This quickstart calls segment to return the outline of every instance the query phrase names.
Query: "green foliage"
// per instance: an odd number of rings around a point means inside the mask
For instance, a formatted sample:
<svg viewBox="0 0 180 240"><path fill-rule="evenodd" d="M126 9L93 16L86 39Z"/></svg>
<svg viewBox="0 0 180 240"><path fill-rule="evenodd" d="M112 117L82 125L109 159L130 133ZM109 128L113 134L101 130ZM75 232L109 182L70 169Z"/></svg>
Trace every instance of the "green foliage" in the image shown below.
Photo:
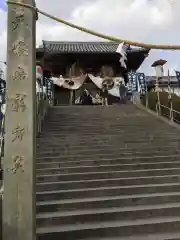
<svg viewBox="0 0 180 240"><path fill-rule="evenodd" d="M160 104L165 106L166 107L161 107L161 113L162 115L167 117L170 118L170 102L168 98L168 93L166 92L160 92ZM156 111L157 93L158 92L151 91L149 92L148 93L148 106L151 110ZM172 94L172 106L173 110L180 112L180 97L174 94ZM173 117L176 122L180 122L180 114L173 112ZM144 106L146 105L146 97L144 96L141 101ZM167 107L169 108L166 108Z"/></svg>

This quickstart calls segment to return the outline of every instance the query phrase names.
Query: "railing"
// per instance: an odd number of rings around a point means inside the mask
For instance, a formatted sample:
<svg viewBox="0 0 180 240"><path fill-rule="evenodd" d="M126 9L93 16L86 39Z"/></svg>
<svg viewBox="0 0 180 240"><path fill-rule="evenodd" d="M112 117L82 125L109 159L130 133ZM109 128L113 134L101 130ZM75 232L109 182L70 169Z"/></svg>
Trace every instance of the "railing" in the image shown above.
<svg viewBox="0 0 180 240"><path fill-rule="evenodd" d="M44 94L43 88L40 89L43 91L41 91L37 93L36 104L36 132L37 136L41 133L42 127L44 120L45 117L47 113L48 105L48 99L45 93Z"/></svg>
<svg viewBox="0 0 180 240"><path fill-rule="evenodd" d="M180 97L179 97L174 94L173 95L171 90L170 88L169 92L165 91L158 91L148 92L147 90L146 95L147 96L143 96L143 99L144 101L139 100L138 102L137 97L136 95L135 105L143 102L143 105L147 108L156 112L157 116L163 116L169 119L171 121L180 124L180 111L179 111L176 109L174 109L174 104L177 108L177 102L176 105L175 105L173 99L174 99L174 95L175 97L180 99ZM151 97L149 100L149 95L153 93L154 94L154 98L152 99ZM167 96L167 98L164 97ZM140 100L140 95L139 98ZM153 108L152 106L153 104ZM151 101L153 102L150 102Z"/></svg>
<svg viewBox="0 0 180 240"><path fill-rule="evenodd" d="M170 120L175 122L179 124L180 124L180 112L171 108L169 108L169 107L162 104L159 104L159 112L157 112L157 114L165 117L170 119Z"/></svg>
<svg viewBox="0 0 180 240"><path fill-rule="evenodd" d="M53 84L52 80L46 78L45 81L45 87L42 83L41 86L39 83L39 90L41 90L37 92L36 105L36 129L37 135L38 137L41 132L45 116L47 115L48 106L51 105L53 105Z"/></svg>

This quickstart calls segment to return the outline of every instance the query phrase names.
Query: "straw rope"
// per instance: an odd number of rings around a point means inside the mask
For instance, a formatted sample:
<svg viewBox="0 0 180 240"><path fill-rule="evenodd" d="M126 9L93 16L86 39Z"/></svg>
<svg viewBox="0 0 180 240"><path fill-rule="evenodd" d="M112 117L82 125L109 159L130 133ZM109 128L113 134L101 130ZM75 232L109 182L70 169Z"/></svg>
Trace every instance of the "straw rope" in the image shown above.
<svg viewBox="0 0 180 240"><path fill-rule="evenodd" d="M74 24L52 15L40 10L37 8L28 4L26 4L9 0L8 2L7 0L7 4L13 4L18 5L23 7L32 9L35 13L39 13L51 19L70 27L86 33L89 34L111 41L120 43L123 42L126 44L127 44L138 47L142 47L151 49L155 49L172 50L180 50L180 45L166 45L158 44L160 45L152 44L148 44L140 42L132 41L119 38L111 36L106 35L80 26Z"/></svg>

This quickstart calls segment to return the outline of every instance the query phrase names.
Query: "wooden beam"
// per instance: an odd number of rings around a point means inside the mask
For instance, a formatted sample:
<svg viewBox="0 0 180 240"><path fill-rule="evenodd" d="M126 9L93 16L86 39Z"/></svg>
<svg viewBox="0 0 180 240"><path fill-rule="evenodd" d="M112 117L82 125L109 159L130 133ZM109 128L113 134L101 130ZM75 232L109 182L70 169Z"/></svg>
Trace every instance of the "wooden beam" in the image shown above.
<svg viewBox="0 0 180 240"><path fill-rule="evenodd" d="M32 9L24 8L14 4L9 4L8 9L8 29L7 52L7 105L5 121L5 129L6 133L5 138L5 153L3 165L4 171L4 187L3 210L3 240L36 240L35 227L35 152L36 146L35 117L36 95L36 85L35 76L36 72L35 31L36 14ZM35 6L35 0L13 0L16 2L21 2Z"/></svg>

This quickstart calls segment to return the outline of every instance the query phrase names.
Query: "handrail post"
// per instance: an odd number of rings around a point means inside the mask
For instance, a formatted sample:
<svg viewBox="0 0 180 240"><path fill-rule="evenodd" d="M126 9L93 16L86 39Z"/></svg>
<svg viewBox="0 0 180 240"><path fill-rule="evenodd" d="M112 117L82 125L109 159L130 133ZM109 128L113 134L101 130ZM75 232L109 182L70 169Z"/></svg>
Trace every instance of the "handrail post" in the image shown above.
<svg viewBox="0 0 180 240"><path fill-rule="evenodd" d="M8 29L7 52L7 104L5 122L5 147L3 167L4 186L3 205L3 240L35 240L36 236L35 195L35 160L36 156L35 152L36 148L36 133L35 131L36 115L36 51L35 34L36 18L37 16L35 10L17 5L13 3L9 3L8 8ZM35 7L35 0L25 0L26 3ZM19 3L19 0L14 0L15 3Z"/></svg>
<svg viewBox="0 0 180 240"><path fill-rule="evenodd" d="M147 88L147 84L146 87L146 108L150 107L149 106L149 98Z"/></svg>
<svg viewBox="0 0 180 240"><path fill-rule="evenodd" d="M157 115L161 115L161 109L160 100L159 85L159 79L157 75L156 80L156 87L155 87L157 94L157 98L156 107Z"/></svg>
<svg viewBox="0 0 180 240"><path fill-rule="evenodd" d="M170 120L173 121L174 119L173 114L174 116L173 111L172 100L172 96L170 99Z"/></svg>
<svg viewBox="0 0 180 240"><path fill-rule="evenodd" d="M169 71L168 69L168 99L170 103L170 116L169 116L171 121L175 120L174 119L173 114L173 107L172 100L171 85L171 81Z"/></svg>

